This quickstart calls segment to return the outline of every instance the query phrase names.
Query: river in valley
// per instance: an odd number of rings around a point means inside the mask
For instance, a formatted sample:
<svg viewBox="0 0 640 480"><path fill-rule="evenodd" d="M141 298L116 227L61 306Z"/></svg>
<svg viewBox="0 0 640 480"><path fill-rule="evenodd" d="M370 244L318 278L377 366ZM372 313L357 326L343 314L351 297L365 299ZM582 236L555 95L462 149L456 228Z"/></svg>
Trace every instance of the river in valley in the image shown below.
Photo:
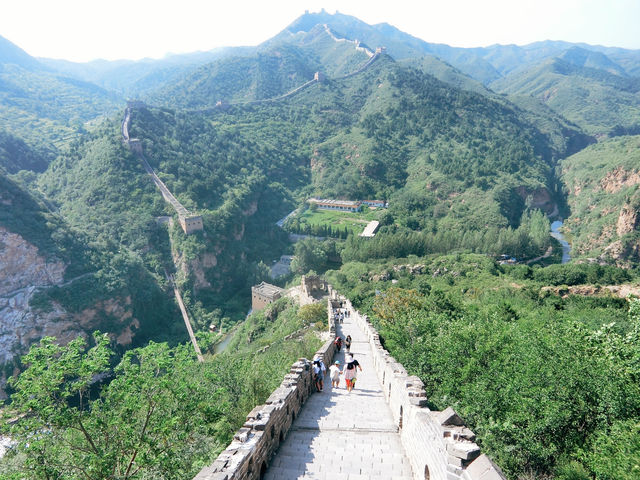
<svg viewBox="0 0 640 480"><path fill-rule="evenodd" d="M565 240L564 236L560 231L564 223L560 220L556 220L551 225L551 236L557 240L561 244L562 248L562 264L569 262L570 258L570 253L571 247L567 241Z"/></svg>
<svg viewBox="0 0 640 480"><path fill-rule="evenodd" d="M224 351L233 337L233 334L229 333L218 343L214 346L214 354L220 353Z"/></svg>

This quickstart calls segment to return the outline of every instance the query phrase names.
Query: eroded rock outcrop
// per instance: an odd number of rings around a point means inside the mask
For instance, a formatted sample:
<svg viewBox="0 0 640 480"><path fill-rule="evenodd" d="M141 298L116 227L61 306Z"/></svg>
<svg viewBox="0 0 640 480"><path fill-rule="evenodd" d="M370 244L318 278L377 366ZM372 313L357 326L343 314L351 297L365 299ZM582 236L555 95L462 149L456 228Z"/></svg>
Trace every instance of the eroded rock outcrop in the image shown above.
<svg viewBox="0 0 640 480"><path fill-rule="evenodd" d="M524 200L530 202L530 207L541 210L546 214L550 216L555 216L558 212L557 206L547 188L542 187L534 189L529 189L523 186L517 188L518 195Z"/></svg>
<svg viewBox="0 0 640 480"><path fill-rule="evenodd" d="M616 226L616 231L619 237L632 232L638 228L639 220L639 212L628 203L623 205L620 212Z"/></svg>
<svg viewBox="0 0 640 480"><path fill-rule="evenodd" d="M619 167L608 173L600 182L600 187L608 193L616 193L625 188L640 184L640 172L632 170L628 171L621 167Z"/></svg>
<svg viewBox="0 0 640 480"><path fill-rule="evenodd" d="M30 287L60 285L63 281L66 266L62 262L55 260L48 260L40 255L37 248L18 235L0 227L0 297L9 297L23 289Z"/></svg>
<svg viewBox="0 0 640 480"><path fill-rule="evenodd" d="M115 341L122 345L129 345L139 326L138 320L133 317L131 309L131 298L101 300L91 307L78 312L72 313L56 302L50 302L42 310L29 305L36 292L57 286L64 286L72 283L73 279L65 281L64 274L67 266L57 259L48 259L41 255L37 248L19 235L0 227L0 365L16 365L16 358L26 353L30 346L46 336L55 336L60 343L65 344L80 335L86 336L90 332L98 328L107 319L117 319L122 327L116 334ZM4 397L4 387L6 383L5 370L0 381L0 398Z"/></svg>

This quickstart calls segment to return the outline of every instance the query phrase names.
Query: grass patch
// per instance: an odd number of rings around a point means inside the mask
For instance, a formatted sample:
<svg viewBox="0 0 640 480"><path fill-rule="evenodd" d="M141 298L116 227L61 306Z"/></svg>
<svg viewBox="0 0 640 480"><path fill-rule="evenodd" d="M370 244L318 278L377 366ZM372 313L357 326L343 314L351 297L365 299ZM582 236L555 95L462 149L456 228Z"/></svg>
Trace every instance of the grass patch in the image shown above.
<svg viewBox="0 0 640 480"><path fill-rule="evenodd" d="M346 231L348 234L357 235L361 233L369 222L378 219L384 209L379 209L363 206L363 211L359 212L347 212L318 209L314 211L307 209L289 220L286 225L287 230L297 233L304 233L322 236L339 236Z"/></svg>

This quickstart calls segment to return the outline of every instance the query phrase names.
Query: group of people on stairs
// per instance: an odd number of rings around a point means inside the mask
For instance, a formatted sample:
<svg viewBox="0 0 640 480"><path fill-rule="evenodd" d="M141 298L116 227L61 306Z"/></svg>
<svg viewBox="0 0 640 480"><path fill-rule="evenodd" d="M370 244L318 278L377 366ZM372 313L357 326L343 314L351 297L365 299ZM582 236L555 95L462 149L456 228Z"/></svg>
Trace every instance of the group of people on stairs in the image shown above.
<svg viewBox="0 0 640 480"><path fill-rule="evenodd" d="M353 389L355 385L357 377L357 370L362 371L362 367L352 354L348 353L345 359L345 364L343 368L340 367L340 361L336 360L329 370L332 386L332 388L339 388L340 376L344 376L347 391L350 393ZM314 383L318 392L322 392L324 385L324 377L326 373L326 367L321 358L317 357L313 362L313 369Z"/></svg>

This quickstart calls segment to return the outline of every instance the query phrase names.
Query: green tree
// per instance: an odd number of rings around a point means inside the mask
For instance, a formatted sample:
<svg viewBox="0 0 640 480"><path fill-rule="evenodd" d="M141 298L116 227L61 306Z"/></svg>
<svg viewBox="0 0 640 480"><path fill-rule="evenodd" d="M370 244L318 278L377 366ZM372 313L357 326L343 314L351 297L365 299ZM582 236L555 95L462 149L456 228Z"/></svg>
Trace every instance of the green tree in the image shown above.
<svg viewBox="0 0 640 480"><path fill-rule="evenodd" d="M327 308L325 303L312 303L314 304L305 305L301 307L298 311L298 317L306 323L324 322L327 318Z"/></svg>
<svg viewBox="0 0 640 480"><path fill-rule="evenodd" d="M327 245L323 242L319 240L311 238L307 238L296 243L294 251L295 257L292 262L292 270L297 273L304 274L311 270L318 271L322 271L326 269L328 258Z"/></svg>
<svg viewBox="0 0 640 480"><path fill-rule="evenodd" d="M228 440L228 427L223 421L223 414L228 407L225 390L220 388L215 374L196 363L190 350L183 345L171 350L166 344L151 343L143 348L130 350L111 373L109 366L110 352L107 335L94 334L95 345L87 350L85 342L81 337L64 346L56 345L51 337L45 338L23 358L27 368L13 383L16 392L12 398L11 411L20 418L7 432L17 443L17 451L26 457L21 473L24 479L136 479L141 478L176 479L194 471L194 461L205 459L217 447L216 437ZM95 381L112 375L113 379L101 392L99 398L92 398Z"/></svg>

